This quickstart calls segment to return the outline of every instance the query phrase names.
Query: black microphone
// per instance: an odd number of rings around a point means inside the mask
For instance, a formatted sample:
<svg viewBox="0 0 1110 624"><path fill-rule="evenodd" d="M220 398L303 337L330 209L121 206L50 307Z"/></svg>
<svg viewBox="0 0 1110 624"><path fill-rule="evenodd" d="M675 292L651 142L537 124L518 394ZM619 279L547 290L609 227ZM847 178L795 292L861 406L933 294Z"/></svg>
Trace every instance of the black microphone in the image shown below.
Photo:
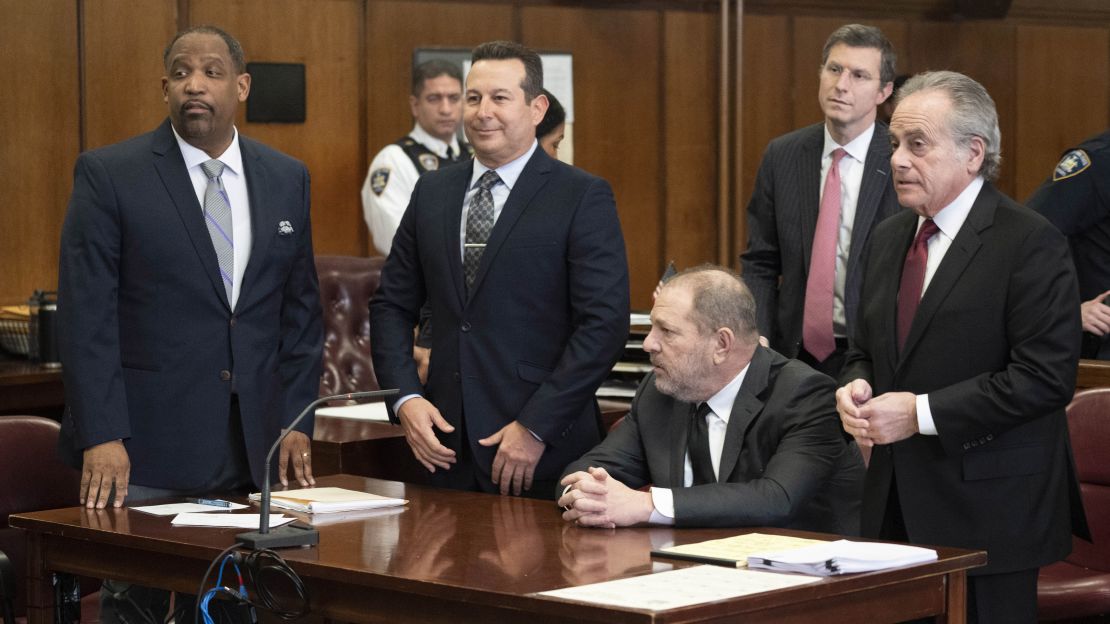
<svg viewBox="0 0 1110 624"><path fill-rule="evenodd" d="M264 468L264 478L260 500L260 525L258 531L238 534L235 538L246 547L256 550L300 546L311 546L319 543L319 533L315 528L287 525L278 527L271 531L269 524L269 515L271 503L271 491L270 468L273 456L285 438L307 414L319 405L330 401L367 399L391 396L398 393L397 389L356 392L322 397L310 403L279 436L268 452Z"/></svg>

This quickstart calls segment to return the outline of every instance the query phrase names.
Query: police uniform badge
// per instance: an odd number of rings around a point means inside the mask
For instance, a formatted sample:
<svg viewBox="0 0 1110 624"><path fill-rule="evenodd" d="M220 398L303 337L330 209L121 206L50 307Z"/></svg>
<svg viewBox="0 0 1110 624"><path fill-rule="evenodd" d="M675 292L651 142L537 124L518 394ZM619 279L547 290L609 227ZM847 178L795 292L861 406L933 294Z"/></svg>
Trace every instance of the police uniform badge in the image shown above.
<svg viewBox="0 0 1110 624"><path fill-rule="evenodd" d="M1084 150L1080 149L1075 149L1065 154L1055 168L1053 174L1053 181L1059 181L1073 176L1085 170L1090 166L1091 162L1090 158Z"/></svg>
<svg viewBox="0 0 1110 624"><path fill-rule="evenodd" d="M381 168L372 172L371 177L371 188L375 195L380 196L385 189L388 183L390 172L389 168Z"/></svg>
<svg viewBox="0 0 1110 624"><path fill-rule="evenodd" d="M434 154L429 153L419 154L419 160L423 169L427 171L432 171L438 169L439 163L438 157Z"/></svg>

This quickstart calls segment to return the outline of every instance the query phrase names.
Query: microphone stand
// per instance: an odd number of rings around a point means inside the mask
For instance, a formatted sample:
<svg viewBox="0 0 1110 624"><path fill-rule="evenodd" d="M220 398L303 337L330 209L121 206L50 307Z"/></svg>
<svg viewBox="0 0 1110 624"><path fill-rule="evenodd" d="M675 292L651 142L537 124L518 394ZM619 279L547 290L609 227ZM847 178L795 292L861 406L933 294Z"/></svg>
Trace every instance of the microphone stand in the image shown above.
<svg viewBox="0 0 1110 624"><path fill-rule="evenodd" d="M307 414L319 405L330 401L347 400L356 400L391 396L397 394L397 389L356 392L322 397L310 403L290 424L279 436L268 452L264 467L264 478L260 500L260 524L259 531L240 533L235 538L246 547L256 550L300 546L311 546L319 543L319 532L312 527L292 526L299 523L284 525L271 530L269 526L269 519L271 503L271 489L270 468L273 456L285 438Z"/></svg>

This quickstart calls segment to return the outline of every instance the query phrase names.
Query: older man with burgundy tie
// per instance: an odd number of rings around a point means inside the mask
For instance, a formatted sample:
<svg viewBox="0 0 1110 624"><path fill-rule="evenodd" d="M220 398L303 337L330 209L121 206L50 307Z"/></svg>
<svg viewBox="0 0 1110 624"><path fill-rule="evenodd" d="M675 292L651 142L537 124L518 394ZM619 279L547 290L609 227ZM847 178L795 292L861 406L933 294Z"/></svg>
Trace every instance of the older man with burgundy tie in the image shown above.
<svg viewBox="0 0 1110 624"><path fill-rule="evenodd" d="M1080 332L1078 292L1065 238L1042 217L1004 196L991 183L1000 168L1000 135L994 103L981 85L954 71L916 75L903 86L890 126L893 181L901 204L911 209L878 225L865 269L859 319L836 396L843 427L863 447L874 447L865 483L861 520L863 536L987 550L989 565L969 572L969 622L1035 623L1037 569L1069 553L1072 533L1089 538L1069 444L1064 408L1074 392Z"/></svg>

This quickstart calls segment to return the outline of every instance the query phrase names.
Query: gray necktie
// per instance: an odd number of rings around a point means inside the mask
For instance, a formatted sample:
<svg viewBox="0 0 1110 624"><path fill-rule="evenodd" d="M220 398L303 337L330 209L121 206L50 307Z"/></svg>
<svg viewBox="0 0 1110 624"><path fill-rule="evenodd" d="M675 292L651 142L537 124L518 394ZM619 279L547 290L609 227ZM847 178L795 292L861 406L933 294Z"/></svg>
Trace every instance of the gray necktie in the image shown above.
<svg viewBox="0 0 1110 624"><path fill-rule="evenodd" d="M225 166L221 161L213 159L202 163L202 170L209 179L204 198L204 211L205 221L218 259L219 267L229 304L231 303L234 271L234 251L231 208L227 194L222 183L221 176Z"/></svg>
<svg viewBox="0 0 1110 624"><path fill-rule="evenodd" d="M478 183L480 188L472 199L467 216L464 252L464 269L467 288L471 288L477 273L481 258L494 223L494 204L492 194L490 189L500 181L498 174L493 170L489 170L480 177Z"/></svg>

